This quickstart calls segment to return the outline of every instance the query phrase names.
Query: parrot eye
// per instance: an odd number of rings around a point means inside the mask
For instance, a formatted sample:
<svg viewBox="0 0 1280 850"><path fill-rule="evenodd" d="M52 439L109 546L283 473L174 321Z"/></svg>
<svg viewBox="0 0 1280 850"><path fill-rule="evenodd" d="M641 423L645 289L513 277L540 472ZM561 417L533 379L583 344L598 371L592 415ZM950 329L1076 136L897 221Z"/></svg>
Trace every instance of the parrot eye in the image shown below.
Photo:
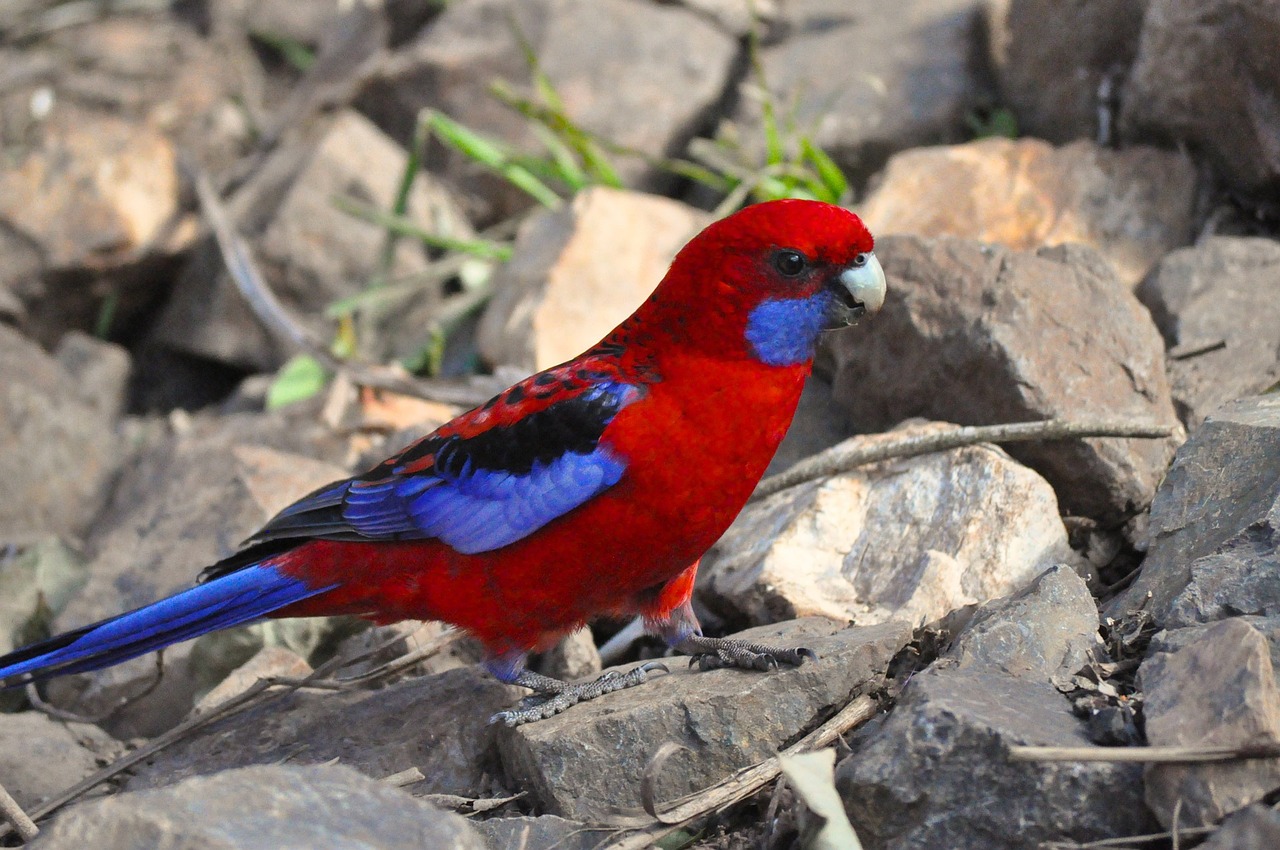
<svg viewBox="0 0 1280 850"><path fill-rule="evenodd" d="M861 267L866 265L869 257L868 253L863 252L856 255L851 263L855 267Z"/></svg>
<svg viewBox="0 0 1280 850"><path fill-rule="evenodd" d="M796 277L805 271L808 266L808 259L801 253L791 249L784 249L774 254L773 264L779 273L786 277Z"/></svg>

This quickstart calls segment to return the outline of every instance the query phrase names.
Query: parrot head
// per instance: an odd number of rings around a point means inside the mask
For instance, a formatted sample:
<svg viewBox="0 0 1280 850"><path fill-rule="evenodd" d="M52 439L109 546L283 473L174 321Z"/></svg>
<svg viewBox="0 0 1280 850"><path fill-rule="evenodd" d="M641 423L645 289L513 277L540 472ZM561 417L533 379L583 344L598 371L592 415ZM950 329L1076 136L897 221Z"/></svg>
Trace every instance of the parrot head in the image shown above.
<svg viewBox="0 0 1280 850"><path fill-rule="evenodd" d="M835 205L805 200L778 200L750 206L706 228L682 249L653 299L686 304L689 341L722 356L747 356L772 366L790 366L808 362L813 356L821 332L847 325L882 308L886 291L885 275L874 253L874 239L856 215Z"/></svg>

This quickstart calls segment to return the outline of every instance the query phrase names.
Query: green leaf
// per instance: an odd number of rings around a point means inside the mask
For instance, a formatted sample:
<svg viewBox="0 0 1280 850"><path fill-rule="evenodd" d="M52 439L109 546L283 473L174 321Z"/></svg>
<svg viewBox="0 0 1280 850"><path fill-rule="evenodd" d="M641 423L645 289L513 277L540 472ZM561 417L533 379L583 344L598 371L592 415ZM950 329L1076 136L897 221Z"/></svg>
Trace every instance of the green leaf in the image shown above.
<svg viewBox="0 0 1280 850"><path fill-rule="evenodd" d="M807 137L800 137L801 155L813 166L826 192L825 201L837 204L845 200L849 187L847 179L840 168L827 153L817 146Z"/></svg>
<svg viewBox="0 0 1280 850"><path fill-rule="evenodd" d="M286 62L297 70L304 73L309 70L315 61L315 53L301 42L283 35L265 31L255 30L250 32L251 37L255 39L280 55Z"/></svg>
<svg viewBox="0 0 1280 850"><path fill-rule="evenodd" d="M323 390L327 383L329 376L322 364L310 355L300 354L292 358L280 369L268 390L266 400L267 409L272 410L310 398Z"/></svg>

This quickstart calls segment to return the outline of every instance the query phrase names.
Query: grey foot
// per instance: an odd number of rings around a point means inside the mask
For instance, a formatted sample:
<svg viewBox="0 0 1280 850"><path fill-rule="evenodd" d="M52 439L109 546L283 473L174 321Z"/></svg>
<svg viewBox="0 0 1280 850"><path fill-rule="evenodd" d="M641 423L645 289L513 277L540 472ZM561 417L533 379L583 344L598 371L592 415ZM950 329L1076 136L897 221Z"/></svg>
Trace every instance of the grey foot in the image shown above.
<svg viewBox="0 0 1280 850"><path fill-rule="evenodd" d="M798 666L808 659L817 660L817 654L808 648L780 648L733 639L704 637L700 635L691 635L678 643L673 649L690 655L690 666L697 665L701 671L729 667L760 670L776 669L780 664Z"/></svg>
<svg viewBox="0 0 1280 850"><path fill-rule="evenodd" d="M523 699L515 708L494 714L490 719L490 723L502 723L511 727L551 717L578 703L596 698L605 694L631 687L644 683L654 671L669 672L667 667L660 662L646 662L625 673L609 671L589 682L569 683L523 670L513 683L533 689L535 693Z"/></svg>

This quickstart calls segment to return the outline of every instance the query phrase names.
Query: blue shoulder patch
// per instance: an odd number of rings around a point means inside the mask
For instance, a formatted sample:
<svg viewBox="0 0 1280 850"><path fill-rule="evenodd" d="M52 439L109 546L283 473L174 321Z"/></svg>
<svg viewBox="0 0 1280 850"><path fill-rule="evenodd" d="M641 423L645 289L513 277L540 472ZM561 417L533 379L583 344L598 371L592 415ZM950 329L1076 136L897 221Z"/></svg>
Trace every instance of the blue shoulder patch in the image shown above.
<svg viewBox="0 0 1280 850"><path fill-rule="evenodd" d="M773 299L764 301L750 311L746 332L746 339L755 357L766 364L776 366L797 365L813 358L818 338L826 323L826 316L833 296L825 290L808 298L798 299Z"/></svg>

